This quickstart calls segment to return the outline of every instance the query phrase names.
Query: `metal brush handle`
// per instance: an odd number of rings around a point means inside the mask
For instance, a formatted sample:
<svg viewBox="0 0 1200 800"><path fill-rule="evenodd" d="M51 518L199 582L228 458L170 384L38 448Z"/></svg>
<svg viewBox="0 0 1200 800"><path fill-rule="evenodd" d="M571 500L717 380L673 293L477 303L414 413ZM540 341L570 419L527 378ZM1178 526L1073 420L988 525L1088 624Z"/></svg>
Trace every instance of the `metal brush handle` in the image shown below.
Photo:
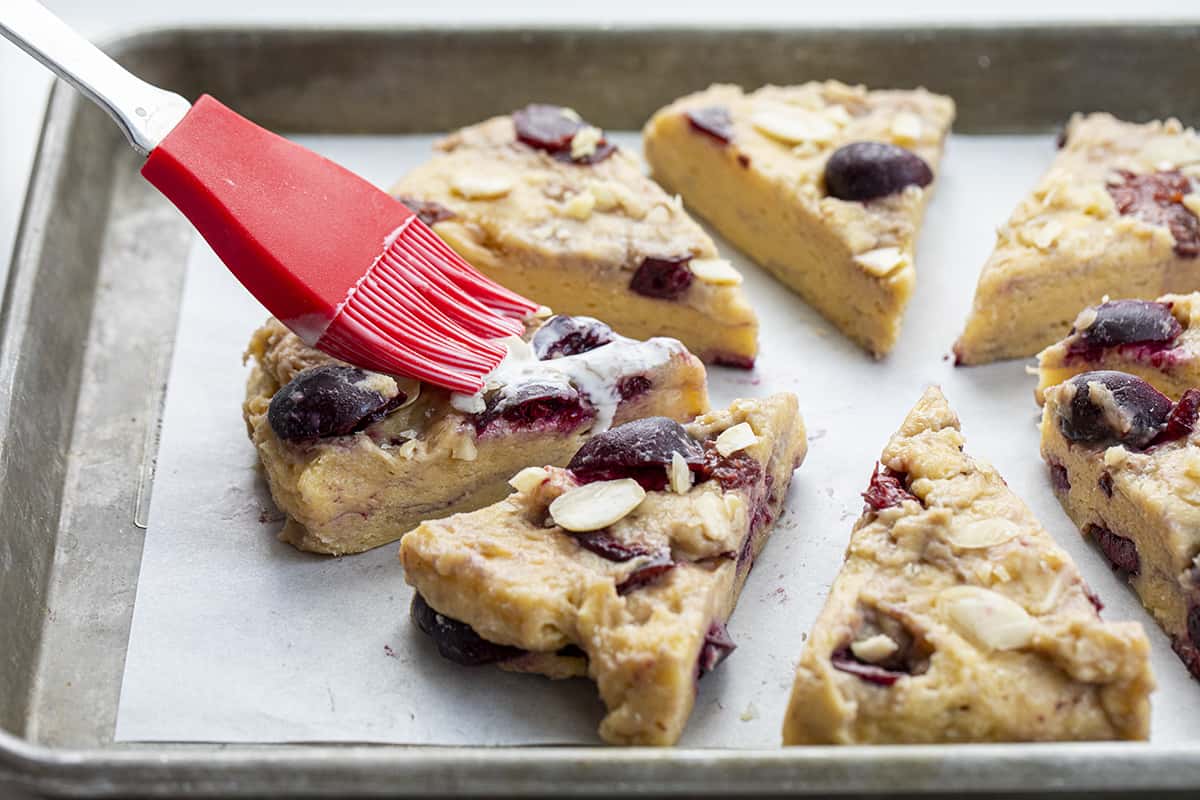
<svg viewBox="0 0 1200 800"><path fill-rule="evenodd" d="M134 149L144 156L149 154L189 111L191 105L182 97L154 86L134 76L69 27L35 0L3 0L0 4L0 33L31 55L100 106L115 120Z"/></svg>

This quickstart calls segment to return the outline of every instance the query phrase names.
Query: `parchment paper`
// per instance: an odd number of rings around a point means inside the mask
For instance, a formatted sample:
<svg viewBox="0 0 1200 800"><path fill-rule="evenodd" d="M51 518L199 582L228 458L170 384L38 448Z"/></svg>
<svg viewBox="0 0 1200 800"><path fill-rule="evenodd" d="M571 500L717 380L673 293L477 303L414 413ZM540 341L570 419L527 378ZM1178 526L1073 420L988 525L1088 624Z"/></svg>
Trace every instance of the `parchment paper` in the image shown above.
<svg viewBox="0 0 1200 800"><path fill-rule="evenodd" d="M116 730L117 740L258 742L355 741L433 744L599 743L594 731L604 711L590 682L509 674L491 667L463 668L443 660L407 619L410 596L393 545L340 560L301 553L274 539L281 522L259 475L240 415L245 374L240 355L263 312L198 238L190 263L168 391L159 458ZM888 437L928 383L940 383L963 421L969 453L992 461L1074 559L1106 605L1105 618L1142 620L1153 645L1155 741L1190 739L1200 734L1200 686L1192 681L1134 595L1083 540L1054 499L1038 451L1033 382L1020 361L956 370L947 355L969 308L978 271L994 242L994 232L1054 155L1051 137L958 137L951 140L920 244L917 286L898 349L882 363L870 360L794 296L722 241L718 244L746 275L746 288L762 322L762 354L753 373L712 367L710 388L714 405L781 390L797 392L810 436L810 455L795 477L785 512L750 576L729 628L739 648L722 667L701 682L696 707L681 745L743 748L776 746L796 658L839 566L868 476ZM384 187L428 156L431 137L297 137ZM636 135L624 135L621 144L637 148Z"/></svg>

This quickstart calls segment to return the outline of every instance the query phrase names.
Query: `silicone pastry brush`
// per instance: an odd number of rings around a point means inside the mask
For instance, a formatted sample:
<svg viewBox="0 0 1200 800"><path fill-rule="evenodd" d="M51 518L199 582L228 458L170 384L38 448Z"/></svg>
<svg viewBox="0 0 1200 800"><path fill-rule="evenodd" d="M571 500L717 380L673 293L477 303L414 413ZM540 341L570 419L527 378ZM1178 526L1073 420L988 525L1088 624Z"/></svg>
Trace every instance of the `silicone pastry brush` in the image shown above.
<svg viewBox="0 0 1200 800"><path fill-rule="evenodd" d="M307 344L368 370L413 377L460 392L475 393L507 351L496 339L523 333L523 319L538 306L482 276L445 244L402 203L342 167L248 121L206 94L191 107L185 99L134 77L33 0L5 0L0 7L0 32L100 105L116 121L135 150L147 157L141 174L181 210L240 281L263 305Z"/></svg>

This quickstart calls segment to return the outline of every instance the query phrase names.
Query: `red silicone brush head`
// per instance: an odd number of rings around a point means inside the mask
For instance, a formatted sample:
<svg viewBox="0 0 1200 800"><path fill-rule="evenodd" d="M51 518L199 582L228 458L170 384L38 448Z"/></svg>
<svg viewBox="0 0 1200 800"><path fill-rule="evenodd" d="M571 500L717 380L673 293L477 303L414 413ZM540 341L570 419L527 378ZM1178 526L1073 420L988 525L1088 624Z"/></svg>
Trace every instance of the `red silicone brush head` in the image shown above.
<svg viewBox="0 0 1200 800"><path fill-rule="evenodd" d="M502 360L504 348L488 339L522 333L521 319L537 305L485 279L438 239L409 209L381 190L334 163L249 122L206 95L150 155L141 172L186 215L240 281L267 309L310 345L366 369L414 377L458 391L477 392L484 376Z"/></svg>

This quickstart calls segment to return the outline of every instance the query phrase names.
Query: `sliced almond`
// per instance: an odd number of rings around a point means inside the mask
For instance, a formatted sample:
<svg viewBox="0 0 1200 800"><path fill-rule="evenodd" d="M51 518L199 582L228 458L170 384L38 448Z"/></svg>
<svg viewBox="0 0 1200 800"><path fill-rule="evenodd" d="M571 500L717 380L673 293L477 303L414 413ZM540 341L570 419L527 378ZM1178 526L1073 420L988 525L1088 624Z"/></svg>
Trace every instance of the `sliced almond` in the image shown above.
<svg viewBox="0 0 1200 800"><path fill-rule="evenodd" d="M588 187L588 191L592 195L596 210L604 212L612 210L621 204L617 188L611 182L603 181L592 181Z"/></svg>
<svg viewBox="0 0 1200 800"><path fill-rule="evenodd" d="M519 492L528 493L536 489L549 479L549 472L543 467L526 467L509 479L508 483L511 487Z"/></svg>
<svg viewBox="0 0 1200 800"><path fill-rule="evenodd" d="M868 273L878 277L885 277L908 263L908 258L899 247L885 247L868 251L855 257L855 261Z"/></svg>
<svg viewBox="0 0 1200 800"><path fill-rule="evenodd" d="M1200 217L1200 194L1192 193L1184 196L1181 201L1182 205L1190 211L1195 217Z"/></svg>
<svg viewBox="0 0 1200 800"><path fill-rule="evenodd" d="M419 445L418 439L410 439L399 446L396 450L397 454L403 458L410 460L416 456Z"/></svg>
<svg viewBox="0 0 1200 800"><path fill-rule="evenodd" d="M617 522L638 507L646 496L644 489L634 479L627 478L590 483L569 490L552 501L549 507L550 516L557 525L571 532L584 532L602 529Z"/></svg>
<svg viewBox="0 0 1200 800"><path fill-rule="evenodd" d="M733 286L741 284L743 279L741 274L726 259L693 259L687 263L689 268L698 279L705 283L716 285L729 285Z"/></svg>
<svg viewBox="0 0 1200 800"><path fill-rule="evenodd" d="M596 198L590 190L586 189L573 195L563 206L563 212L568 216L582 221L588 219L591 215L596 206Z"/></svg>
<svg viewBox="0 0 1200 800"><path fill-rule="evenodd" d="M1050 220L1035 228L1021 230L1019 236L1025 244L1044 251L1049 249L1065 230L1062 224L1055 220Z"/></svg>
<svg viewBox="0 0 1200 800"><path fill-rule="evenodd" d="M1020 526L1011 520L1002 518L989 518L971 521L952 528L947 537L954 546L963 549L980 549L992 547L1003 543L1015 537L1021 530Z"/></svg>
<svg viewBox="0 0 1200 800"><path fill-rule="evenodd" d="M679 452L673 452L671 463L668 469L668 477L671 490L678 494L686 494L691 487L693 478L692 473L684 457Z"/></svg>
<svg viewBox="0 0 1200 800"><path fill-rule="evenodd" d="M715 541L724 539L730 528L730 520L727 509L720 496L712 491L700 495L695 501L693 508L694 512L699 518L708 538Z"/></svg>
<svg viewBox="0 0 1200 800"><path fill-rule="evenodd" d="M923 125L921 120L915 113L904 111L897 114L890 124L890 130L894 141L899 144L911 144L921 140L923 133Z"/></svg>
<svg viewBox="0 0 1200 800"><path fill-rule="evenodd" d="M1013 650L1027 646L1032 640L1036 630L1037 624L1024 608L1012 600L994 591L972 586L959 586L942 591L939 599L953 628L975 644L993 650Z"/></svg>
<svg viewBox="0 0 1200 800"><path fill-rule="evenodd" d="M863 640L852 642L850 648L855 657L862 661L870 663L877 663L887 658L899 649L897 643L885 634L880 633Z"/></svg>
<svg viewBox="0 0 1200 800"><path fill-rule="evenodd" d="M476 460L478 452L473 439L463 435L455 444L451 452L451 458L464 461L472 461Z"/></svg>
<svg viewBox="0 0 1200 800"><path fill-rule="evenodd" d="M571 139L571 159L577 160L591 156L595 153L597 148L603 137L603 133L599 128L592 126L586 126L579 130Z"/></svg>
<svg viewBox="0 0 1200 800"><path fill-rule="evenodd" d="M757 442L758 438L749 424L745 422L741 422L723 431L716 439L715 446L719 454L724 457L753 445Z"/></svg>
<svg viewBox="0 0 1200 800"><path fill-rule="evenodd" d="M513 183L509 178L499 175L459 175L453 179L451 188L457 194L468 200L495 199L507 195L513 187Z"/></svg>
<svg viewBox="0 0 1200 800"><path fill-rule="evenodd" d="M793 145L805 142L827 143L833 140L839 129L835 123L821 114L797 109L776 108L759 111L751 117L751 124L763 134L782 142Z"/></svg>
<svg viewBox="0 0 1200 800"><path fill-rule="evenodd" d="M837 125L843 127L848 124L853 120L852 116L842 104L834 104L825 109L823 113L825 117L829 119Z"/></svg>

